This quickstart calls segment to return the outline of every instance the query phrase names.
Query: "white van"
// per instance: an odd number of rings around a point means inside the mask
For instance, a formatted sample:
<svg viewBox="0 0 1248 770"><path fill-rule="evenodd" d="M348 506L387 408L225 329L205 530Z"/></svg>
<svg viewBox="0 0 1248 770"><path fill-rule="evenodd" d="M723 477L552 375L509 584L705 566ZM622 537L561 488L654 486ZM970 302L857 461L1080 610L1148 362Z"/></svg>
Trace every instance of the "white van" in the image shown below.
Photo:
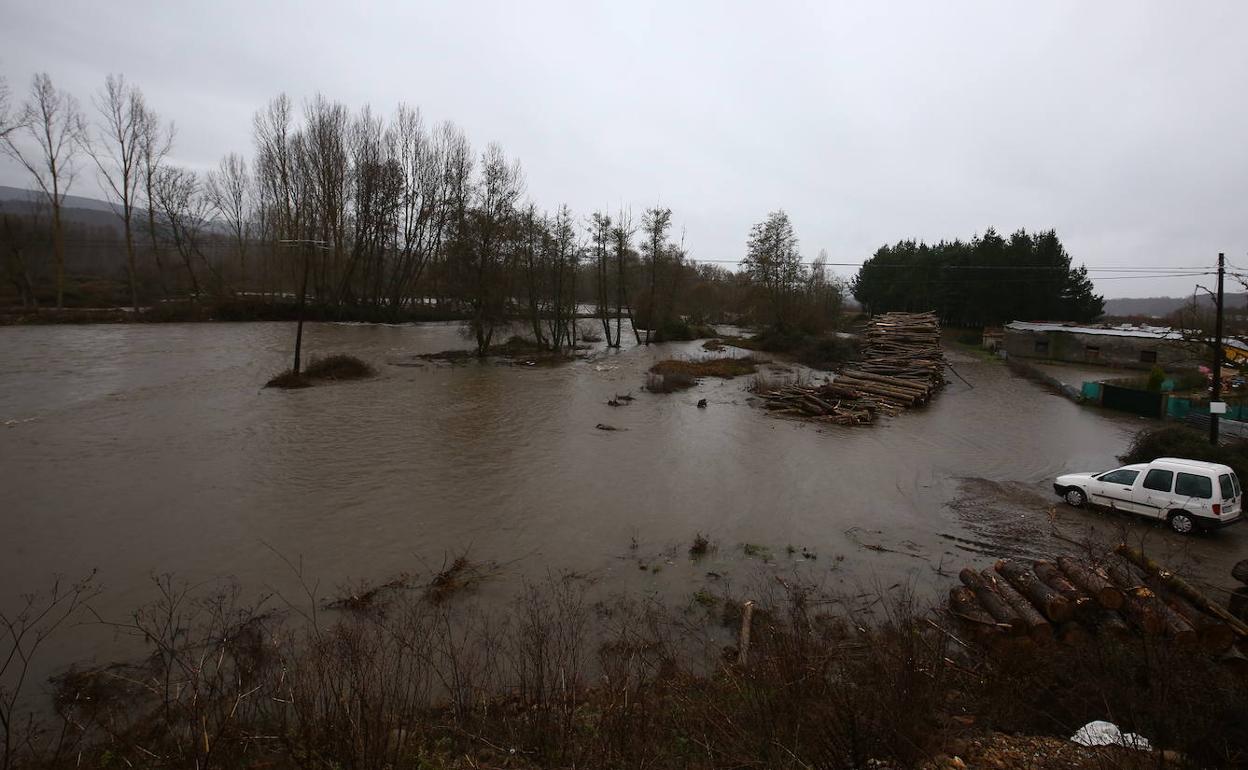
<svg viewBox="0 0 1248 770"><path fill-rule="evenodd" d="M1241 521L1242 491L1236 473L1227 465L1176 458L1159 458L1150 463L1130 465L1106 472L1065 474L1055 479L1054 490L1070 505L1078 507L1088 503L1165 520L1174 531L1186 534L1198 529L1218 528Z"/></svg>

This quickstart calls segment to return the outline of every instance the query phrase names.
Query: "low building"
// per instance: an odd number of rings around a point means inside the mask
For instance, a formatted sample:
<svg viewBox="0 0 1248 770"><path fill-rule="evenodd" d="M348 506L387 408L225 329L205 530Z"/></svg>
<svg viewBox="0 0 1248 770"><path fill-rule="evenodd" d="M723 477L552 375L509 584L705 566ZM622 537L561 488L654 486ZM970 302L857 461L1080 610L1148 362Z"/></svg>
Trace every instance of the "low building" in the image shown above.
<svg viewBox="0 0 1248 770"><path fill-rule="evenodd" d="M1060 323L1016 322L1006 325L1004 347L1008 356L1020 358L1041 359L1147 370L1157 365L1168 371L1195 368L1209 363L1208 355L1200 345L1184 339L1181 333L1166 327L1138 326L1101 326ZM1248 348L1239 340L1226 340L1227 353L1242 355Z"/></svg>

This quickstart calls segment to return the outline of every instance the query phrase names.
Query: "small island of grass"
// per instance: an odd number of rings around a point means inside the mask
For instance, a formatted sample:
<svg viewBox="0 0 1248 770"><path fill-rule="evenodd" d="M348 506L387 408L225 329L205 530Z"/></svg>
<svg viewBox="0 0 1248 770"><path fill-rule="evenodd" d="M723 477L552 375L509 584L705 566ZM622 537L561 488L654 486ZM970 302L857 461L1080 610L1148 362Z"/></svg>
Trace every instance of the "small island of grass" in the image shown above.
<svg viewBox="0 0 1248 770"><path fill-rule="evenodd" d="M360 359L347 354L337 354L321 358L315 358L301 372L287 370L269 380L264 387L287 389L293 389L309 387L320 381L342 381L362 379L373 376L375 372L372 366Z"/></svg>
<svg viewBox="0 0 1248 770"><path fill-rule="evenodd" d="M725 356L700 360L685 360L671 359L660 361L650 368L647 389L653 392L669 393L694 387L700 377L716 377L728 379L738 376L756 373L758 364L768 363L752 356L738 357Z"/></svg>

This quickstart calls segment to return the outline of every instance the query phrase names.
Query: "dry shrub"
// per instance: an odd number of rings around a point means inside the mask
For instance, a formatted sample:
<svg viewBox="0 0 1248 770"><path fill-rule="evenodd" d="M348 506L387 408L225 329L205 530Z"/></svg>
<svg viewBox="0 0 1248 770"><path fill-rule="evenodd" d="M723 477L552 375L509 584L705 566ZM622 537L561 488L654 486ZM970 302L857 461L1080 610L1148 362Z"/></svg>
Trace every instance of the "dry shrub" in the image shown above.
<svg viewBox="0 0 1248 770"><path fill-rule="evenodd" d="M487 613L454 592L435 602L425 590L396 589L374 595L385 612L326 612L312 590L306 607L289 603L284 618L239 600L235 586L195 592L162 577L156 601L116 627L147 641L152 654L128 667L82 672L63 678L57 708L63 737L56 752L38 755L29 743L18 762L47 766L251 767L820 767L917 766L948 744L954 716L974 719L978 729L1067 737L1090 719L1108 719L1190 759L1195 766L1231 766L1248 757L1248 737L1241 711L1248 694L1244 676L1208 656L1153 640L1019 648L969 646L933 626L905 590L888 592L869 616L844 607L861 605L773 575L748 590L757 603L746 663L737 663L741 596L721 596L722 608L672 608L650 598L621 597L591 604L584 583L569 575L554 575L523 587L512 603ZM453 583L471 569L455 559L436 574Z"/></svg>
<svg viewBox="0 0 1248 770"><path fill-rule="evenodd" d="M267 382L265 387L288 389L304 388L313 385L318 380L342 381L367 378L375 374L374 369L367 363L353 356L342 354L337 354L322 358L315 358L298 374L288 370L274 377Z"/></svg>
<svg viewBox="0 0 1248 770"><path fill-rule="evenodd" d="M372 376L375 372L370 365L358 358L344 354L336 354L322 358L313 358L303 373L308 379L344 380L359 379Z"/></svg>
<svg viewBox="0 0 1248 770"><path fill-rule="evenodd" d="M1094 636L1083 644L1037 646L1025 644L1001 645L982 659L983 685L964 688L966 710L979 716L983 726L1004 732L1069 736L1091 720L1109 720L1125 731L1144 735L1154 746L1177 751L1197 767L1240 766L1248 761L1248 727L1242 717L1243 704L1248 702L1248 682L1243 673L1205 653L1155 637L1119 639Z"/></svg>
<svg viewBox="0 0 1248 770"><path fill-rule="evenodd" d="M287 370L270 379L265 386L266 388L295 389L310 387L313 383L304 375L300 373L296 373L292 370Z"/></svg>

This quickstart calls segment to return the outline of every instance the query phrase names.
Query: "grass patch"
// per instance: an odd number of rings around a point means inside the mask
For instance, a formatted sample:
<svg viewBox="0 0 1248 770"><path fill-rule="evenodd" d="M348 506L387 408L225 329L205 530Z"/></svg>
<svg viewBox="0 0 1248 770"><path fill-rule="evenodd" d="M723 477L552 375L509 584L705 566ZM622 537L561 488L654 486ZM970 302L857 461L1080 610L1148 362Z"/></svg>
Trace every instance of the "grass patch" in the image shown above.
<svg viewBox="0 0 1248 770"><path fill-rule="evenodd" d="M747 357L720 357L701 360L685 360L671 359L660 361L650 368L647 378L646 388L652 392L669 393L687 389L696 385L699 378L708 377L731 378L756 372L758 364L767 363L747 355Z"/></svg>
<svg viewBox="0 0 1248 770"><path fill-rule="evenodd" d="M293 389L309 387L317 381L344 381L368 378L375 374L375 370L361 359L345 354L336 354L322 358L315 358L299 373L288 370L274 377L267 382L265 387L285 389Z"/></svg>

